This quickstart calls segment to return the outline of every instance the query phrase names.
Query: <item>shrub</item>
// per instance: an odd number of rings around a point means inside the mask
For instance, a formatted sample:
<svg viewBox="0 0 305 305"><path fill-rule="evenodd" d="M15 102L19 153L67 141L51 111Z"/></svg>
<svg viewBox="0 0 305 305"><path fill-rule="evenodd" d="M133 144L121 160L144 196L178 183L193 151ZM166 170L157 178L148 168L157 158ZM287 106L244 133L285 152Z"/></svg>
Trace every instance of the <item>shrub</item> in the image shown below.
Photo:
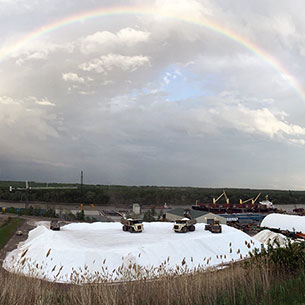
<svg viewBox="0 0 305 305"><path fill-rule="evenodd" d="M283 248L277 241L268 244L267 248L262 248L260 252L256 251L252 254L250 253L251 257L250 261L246 262L246 264L254 263L261 266L268 266L272 268L279 268L288 272L294 272L302 270L305 270L305 241L298 242L298 241L293 242L288 238L286 244Z"/></svg>

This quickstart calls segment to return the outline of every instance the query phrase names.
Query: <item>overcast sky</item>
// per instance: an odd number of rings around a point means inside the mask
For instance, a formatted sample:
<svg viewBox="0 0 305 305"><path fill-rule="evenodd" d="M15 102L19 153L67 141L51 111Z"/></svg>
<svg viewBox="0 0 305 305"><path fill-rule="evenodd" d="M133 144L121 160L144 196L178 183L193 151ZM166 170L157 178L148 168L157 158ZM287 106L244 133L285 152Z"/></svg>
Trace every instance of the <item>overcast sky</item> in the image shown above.
<svg viewBox="0 0 305 305"><path fill-rule="evenodd" d="M284 71L288 72L301 88L305 88L305 25L303 1L197 0L124 0L120 1L80 0L0 0L0 179L68 182L79 182L81 169L85 174L85 182L103 184L270 188L285 189L305 189L305 101ZM122 5L126 8L134 8L135 14L107 15L67 24L27 40L28 35L44 26L85 12L104 8L110 10ZM237 41L204 26L184 21L193 19L209 22L242 37L276 60L282 68L272 65L264 58ZM156 13L149 15L139 12L141 6Z"/></svg>

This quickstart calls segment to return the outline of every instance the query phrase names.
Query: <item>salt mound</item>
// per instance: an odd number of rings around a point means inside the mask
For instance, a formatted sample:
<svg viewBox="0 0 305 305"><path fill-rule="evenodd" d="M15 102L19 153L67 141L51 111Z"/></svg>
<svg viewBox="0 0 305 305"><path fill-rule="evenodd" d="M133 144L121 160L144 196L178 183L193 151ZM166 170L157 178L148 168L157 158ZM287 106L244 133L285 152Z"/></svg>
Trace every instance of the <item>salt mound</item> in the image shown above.
<svg viewBox="0 0 305 305"><path fill-rule="evenodd" d="M3 266L6 270L58 282L88 282L106 280L111 280L115 281L160 275L164 272L173 273L188 272L198 268L202 269L245 258L248 252L260 247L260 243L243 232L225 225L222 226L223 234L214 234L208 231L203 231L203 224L196 224L196 231L184 234L174 233L172 229L173 223L144 223L144 233L135 233L123 232L120 223L74 223L62 227L60 231L53 231L44 226L39 226L31 231L27 240L16 249L8 254L3 262Z"/></svg>
<svg viewBox="0 0 305 305"><path fill-rule="evenodd" d="M278 233L273 232L269 230L262 230L254 236L252 237L254 238L260 242L264 244L268 244L269 242L272 244L276 241L278 242L280 246L285 246L287 242L287 239L285 235Z"/></svg>
<svg viewBox="0 0 305 305"><path fill-rule="evenodd" d="M262 222L260 226L263 227L273 228L282 230L286 230L300 232L305 233L305 216L288 215L282 214L277 214L273 213L275 214L270 214L265 217Z"/></svg>

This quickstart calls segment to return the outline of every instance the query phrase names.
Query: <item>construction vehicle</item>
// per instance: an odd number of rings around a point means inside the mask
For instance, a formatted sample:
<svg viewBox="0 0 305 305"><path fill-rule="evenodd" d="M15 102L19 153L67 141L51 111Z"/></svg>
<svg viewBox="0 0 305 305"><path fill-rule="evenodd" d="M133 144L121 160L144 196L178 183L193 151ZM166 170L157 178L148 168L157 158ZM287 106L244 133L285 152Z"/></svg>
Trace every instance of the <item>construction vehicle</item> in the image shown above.
<svg viewBox="0 0 305 305"><path fill-rule="evenodd" d="M212 233L222 233L222 228L220 224L219 220L213 219L207 219L207 224L206 224L204 229L210 231Z"/></svg>
<svg viewBox="0 0 305 305"><path fill-rule="evenodd" d="M183 218L183 219L176 220L174 225L173 228L175 232L180 233L185 233L189 231L195 231L195 224L197 223L196 219Z"/></svg>
<svg viewBox="0 0 305 305"><path fill-rule="evenodd" d="M24 233L20 230L16 231L16 233L17 236L22 236L23 234Z"/></svg>
<svg viewBox="0 0 305 305"><path fill-rule="evenodd" d="M129 231L131 233L137 232L138 233L142 232L144 229L144 227L142 223L142 220L138 219L121 219L121 224L123 225L122 230L125 231Z"/></svg>
<svg viewBox="0 0 305 305"><path fill-rule="evenodd" d="M305 216L305 209L303 208L297 208L293 209L293 212L298 215L301 216Z"/></svg>
<svg viewBox="0 0 305 305"><path fill-rule="evenodd" d="M50 223L50 229L55 231L59 231L60 229L60 225L58 221L59 220L52 220Z"/></svg>

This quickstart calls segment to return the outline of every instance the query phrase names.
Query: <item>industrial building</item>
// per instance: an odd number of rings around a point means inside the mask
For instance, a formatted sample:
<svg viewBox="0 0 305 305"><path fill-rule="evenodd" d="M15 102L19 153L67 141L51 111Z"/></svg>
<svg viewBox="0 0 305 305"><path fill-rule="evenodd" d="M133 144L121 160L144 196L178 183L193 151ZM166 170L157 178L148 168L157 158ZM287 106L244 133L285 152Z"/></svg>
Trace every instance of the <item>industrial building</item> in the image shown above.
<svg viewBox="0 0 305 305"><path fill-rule="evenodd" d="M179 208L175 208L175 209L170 210L165 213L165 219L169 221L173 221L187 217L188 215L192 218L197 220L197 223L206 223L208 219L212 219L219 220L220 224L226 224L227 222L226 218L216 214L209 212L190 209Z"/></svg>

